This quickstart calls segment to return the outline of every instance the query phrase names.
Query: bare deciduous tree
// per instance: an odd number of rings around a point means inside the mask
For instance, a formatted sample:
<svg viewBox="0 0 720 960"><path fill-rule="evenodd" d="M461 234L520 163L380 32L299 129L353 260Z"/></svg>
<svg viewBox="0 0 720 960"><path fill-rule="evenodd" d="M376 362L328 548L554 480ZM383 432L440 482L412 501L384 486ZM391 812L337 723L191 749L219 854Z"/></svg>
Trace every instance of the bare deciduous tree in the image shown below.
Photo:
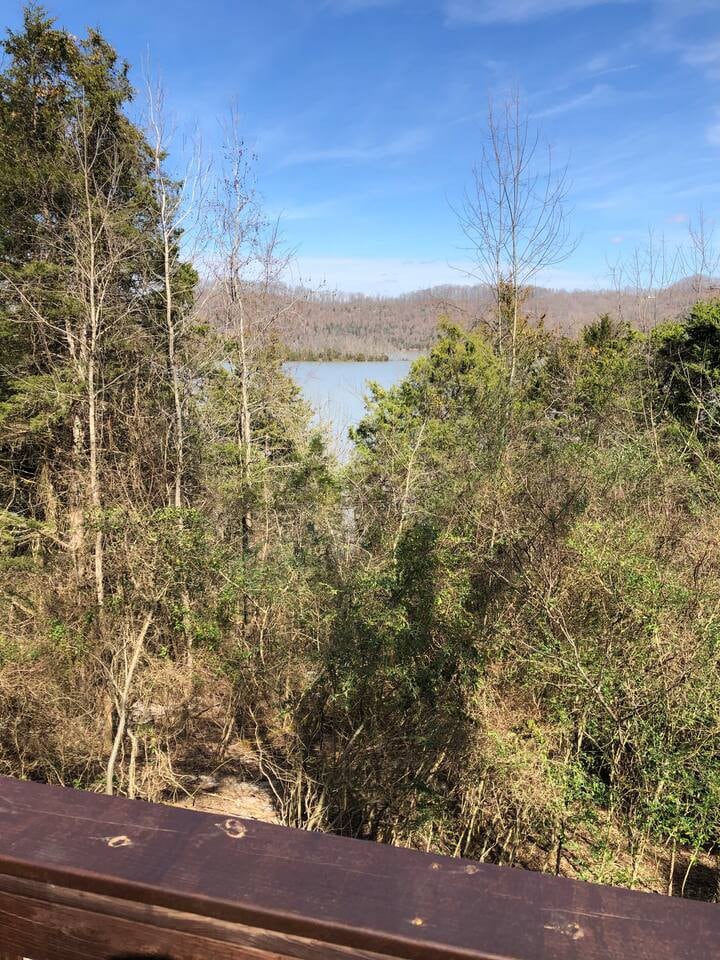
<svg viewBox="0 0 720 960"><path fill-rule="evenodd" d="M186 386L182 381L182 365L179 358L179 350L188 323L202 306L203 297L195 297L195 278L189 275L183 276L180 244L182 235L187 240L188 235L196 259L202 240L199 229L199 215L204 196L206 170L203 165L199 142L194 142L180 180L171 179L164 166L174 132L167 119L164 92L161 83L152 81L148 75L146 79L147 120L148 136L152 157L154 200L157 208L159 235L162 248L160 262L154 267L152 281L160 286L165 327L167 368L173 401L174 418L172 444L174 455L172 495L168 498L175 508L183 507L183 481L186 451L185 424Z"/></svg>
<svg viewBox="0 0 720 960"><path fill-rule="evenodd" d="M165 375L169 380L173 409L169 446L173 451L172 490L168 492L168 501L179 512L184 505L184 486L186 466L186 408L189 392L188 378L183 376L182 347L188 324L204 306L205 296L196 292L196 275L188 270L181 256L181 238L189 236L196 259L203 241L200 219L207 171L203 164L199 141L193 143L180 181L170 178L165 166L173 131L168 123L162 84L151 80L146 69L147 128L152 160L154 201L157 210L159 239L162 247L159 262L151 264L151 283L161 288L162 317L164 321ZM190 599L187 589L182 589L183 625L188 661L192 661L193 632L191 628Z"/></svg>
<svg viewBox="0 0 720 960"><path fill-rule="evenodd" d="M238 113L233 109L225 125L222 167L218 170L214 203L214 225L213 238L215 257L216 288L219 294L221 316L232 347L226 362L236 376L239 385L237 434L241 480L246 503L243 509L241 542L243 558L249 554L253 521L249 495L254 458L253 414L251 404L251 380L253 372L253 351L265 338L280 315L294 309L295 297L279 298L276 294L278 286L288 268L292 255L290 251L283 251L277 222L270 221L264 216L255 183L253 168L254 159L241 138ZM246 627L249 619L248 605L244 603L243 621Z"/></svg>
<svg viewBox="0 0 720 960"><path fill-rule="evenodd" d="M519 95L514 95L496 109L491 102L488 109L486 137L479 160L474 168L472 182L457 213L474 261L473 276L490 287L494 296L498 334L501 344L510 339L510 377L514 380L517 360L517 345L522 303L531 284L542 271L565 260L575 247L569 224L566 204L569 187L566 166L556 167L550 147L543 147L538 130L533 128L523 111Z"/></svg>
<svg viewBox="0 0 720 960"><path fill-rule="evenodd" d="M618 314L638 329L648 331L660 319L673 313L672 285L682 278L683 252L680 247L671 247L663 234L658 235L652 228L648 228L646 238L632 249L630 255L617 261L610 268L613 285L618 294Z"/></svg>
<svg viewBox="0 0 720 960"><path fill-rule="evenodd" d="M689 221L688 226L689 241L682 253L682 263L684 275L691 279L694 295L698 300L707 293L708 289L717 278L720 267L720 250L717 245L715 237L715 224L706 217L704 210L700 208L695 219Z"/></svg>

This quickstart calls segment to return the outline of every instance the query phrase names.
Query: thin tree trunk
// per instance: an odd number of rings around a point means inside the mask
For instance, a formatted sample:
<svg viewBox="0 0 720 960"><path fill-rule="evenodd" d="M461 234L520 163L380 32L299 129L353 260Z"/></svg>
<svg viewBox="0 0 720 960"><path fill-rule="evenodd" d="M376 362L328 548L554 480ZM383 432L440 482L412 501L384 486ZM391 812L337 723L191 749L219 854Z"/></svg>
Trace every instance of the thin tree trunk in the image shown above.
<svg viewBox="0 0 720 960"><path fill-rule="evenodd" d="M393 544L393 557L396 557L397 551L405 524L407 512L407 508L412 484L412 472L417 454L421 444L427 421L423 421L409 458L408 463L401 506L400 517L396 534Z"/></svg>
<svg viewBox="0 0 720 960"><path fill-rule="evenodd" d="M675 838L673 838L667 887L667 896L673 896L674 879L677 848L677 842Z"/></svg>
<svg viewBox="0 0 720 960"><path fill-rule="evenodd" d="M79 478L81 474L83 439L83 432L80 417L76 414L73 419L73 459L72 482L68 517L69 531L68 541L73 563L77 586L83 581L85 571L83 547L85 536L84 529L83 500Z"/></svg>
<svg viewBox="0 0 720 960"><path fill-rule="evenodd" d="M250 550L252 519L251 511L246 505L250 479L252 433L249 400L249 390L248 385L249 371L245 319L243 303L237 287L237 280L233 277L233 299L238 309L238 331L240 351L241 397L240 424L241 472L244 496L243 511L241 522L241 542L243 563L247 562ZM243 591L243 634L247 632L250 616L250 609L247 594Z"/></svg>
<svg viewBox="0 0 720 960"><path fill-rule="evenodd" d="M87 352L87 374L86 381L88 408L89 478L91 503L95 513L94 521L98 526L95 537L94 560L95 587L98 606L102 610L104 603L103 550L103 535L100 526L101 519L100 514L102 502L98 465L98 434L97 369L100 332L100 320L99 305L97 301L97 285L96 238L90 177L90 163L87 153L87 141L84 145L83 169L88 251L87 276L90 339Z"/></svg>
<svg viewBox="0 0 720 960"><path fill-rule="evenodd" d="M513 295L513 319L512 332L511 355L510 385L512 385L515 380L517 360L517 345L519 320L518 293L517 285L513 283L512 297Z"/></svg>
<svg viewBox="0 0 720 960"><path fill-rule="evenodd" d="M171 256L169 232L165 221L167 200L164 190L161 203L162 210L164 241L164 276L166 324L168 339L168 359L173 397L175 422L174 426L175 452L174 491L174 506L179 510L182 506L182 490L184 463L184 423L180 382L176 353L176 332L173 314L174 305L171 279Z"/></svg>
<svg viewBox="0 0 720 960"><path fill-rule="evenodd" d="M176 330L174 314L174 301L172 285L172 263L170 237L170 228L168 224L167 194L164 183L161 179L161 212L163 236L165 308L165 316L168 341L168 365L170 374L174 411L174 440L175 456L173 490L173 504L176 510L181 510L183 503L184 453L184 421L181 388L176 349ZM187 589L183 588L181 595L183 607L182 619L188 665L192 666L192 629L189 621L190 599ZM156 165L158 176L162 177L158 158ZM182 528L182 516L179 524Z"/></svg>
<svg viewBox="0 0 720 960"><path fill-rule="evenodd" d="M250 463L250 448L252 440L251 422L250 415L248 381L249 377L244 310L241 298L239 304L239 314L240 318L239 331L241 354L241 426L242 460L243 481L245 485L249 485ZM246 549L249 545L251 523L250 511L246 511L243 518L243 541Z"/></svg>
<svg viewBox="0 0 720 960"><path fill-rule="evenodd" d="M94 570L96 594L98 606L102 609L104 605L103 546L103 533L100 525L101 495L98 471L97 404L95 382L95 362L91 359L88 375L88 392L89 410L88 414L89 432L89 482L92 506L95 513L94 521L98 526L95 534L94 557Z"/></svg>
<svg viewBox="0 0 720 960"><path fill-rule="evenodd" d="M113 796L114 789L115 769L120 748L125 735L128 704L134 678L144 647L145 638L153 619L153 613L148 613L136 638L130 659L126 666L124 683L116 701L117 725L113 744L106 768L106 780L105 793Z"/></svg>

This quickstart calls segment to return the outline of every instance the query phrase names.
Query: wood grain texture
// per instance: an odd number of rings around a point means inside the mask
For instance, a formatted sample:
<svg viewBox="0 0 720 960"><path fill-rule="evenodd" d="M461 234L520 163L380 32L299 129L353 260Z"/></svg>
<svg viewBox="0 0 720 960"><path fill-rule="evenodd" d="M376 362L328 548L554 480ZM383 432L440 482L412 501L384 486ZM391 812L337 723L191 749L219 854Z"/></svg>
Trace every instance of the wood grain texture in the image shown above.
<svg viewBox="0 0 720 960"><path fill-rule="evenodd" d="M91 960L111 956L107 944L122 944L125 956L131 946L135 955L166 951L176 960L194 960L197 955L225 960L259 960L278 957L313 960L388 960L377 954L353 950L335 945L153 906L57 887L50 888L37 882L3 876L2 885L8 892L0 892L0 942L17 944L37 957L47 958L48 944L63 942L61 957L52 956L52 960Z"/></svg>
<svg viewBox="0 0 720 960"><path fill-rule="evenodd" d="M376 956L434 960L689 960L720 955L720 909L712 905L638 893L268 825L0 778L0 948L46 960L97 960L140 952L157 957L257 960L257 954L318 960L325 957ZM101 929L108 931L100 946L93 946Z"/></svg>

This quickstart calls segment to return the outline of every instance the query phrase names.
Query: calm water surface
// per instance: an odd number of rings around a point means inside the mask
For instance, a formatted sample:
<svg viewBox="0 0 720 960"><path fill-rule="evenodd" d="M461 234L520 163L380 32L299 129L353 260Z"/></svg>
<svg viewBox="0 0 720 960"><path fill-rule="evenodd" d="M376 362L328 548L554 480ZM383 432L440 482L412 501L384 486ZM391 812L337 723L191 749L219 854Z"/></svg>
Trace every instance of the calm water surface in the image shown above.
<svg viewBox="0 0 720 960"><path fill-rule="evenodd" d="M318 421L327 425L339 453L344 459L348 456L351 445L348 436L348 429L359 422L365 412L364 399L368 390L368 381L374 381L387 388L399 382L409 371L410 360L388 360L363 362L343 361L289 362L284 368L293 376L308 403L313 407Z"/></svg>

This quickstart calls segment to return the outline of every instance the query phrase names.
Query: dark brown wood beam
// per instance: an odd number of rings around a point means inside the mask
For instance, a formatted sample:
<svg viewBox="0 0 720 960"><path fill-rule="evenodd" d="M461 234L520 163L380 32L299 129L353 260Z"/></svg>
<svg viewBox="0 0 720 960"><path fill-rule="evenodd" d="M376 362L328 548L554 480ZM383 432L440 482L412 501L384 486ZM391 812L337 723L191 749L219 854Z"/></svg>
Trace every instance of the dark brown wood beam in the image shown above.
<svg viewBox="0 0 720 960"><path fill-rule="evenodd" d="M259 960L269 957L321 960L397 958L420 960L695 960L720 954L720 909L716 906L550 877L248 821L0 778L0 951L37 960L102 960L135 956L188 960Z"/></svg>

